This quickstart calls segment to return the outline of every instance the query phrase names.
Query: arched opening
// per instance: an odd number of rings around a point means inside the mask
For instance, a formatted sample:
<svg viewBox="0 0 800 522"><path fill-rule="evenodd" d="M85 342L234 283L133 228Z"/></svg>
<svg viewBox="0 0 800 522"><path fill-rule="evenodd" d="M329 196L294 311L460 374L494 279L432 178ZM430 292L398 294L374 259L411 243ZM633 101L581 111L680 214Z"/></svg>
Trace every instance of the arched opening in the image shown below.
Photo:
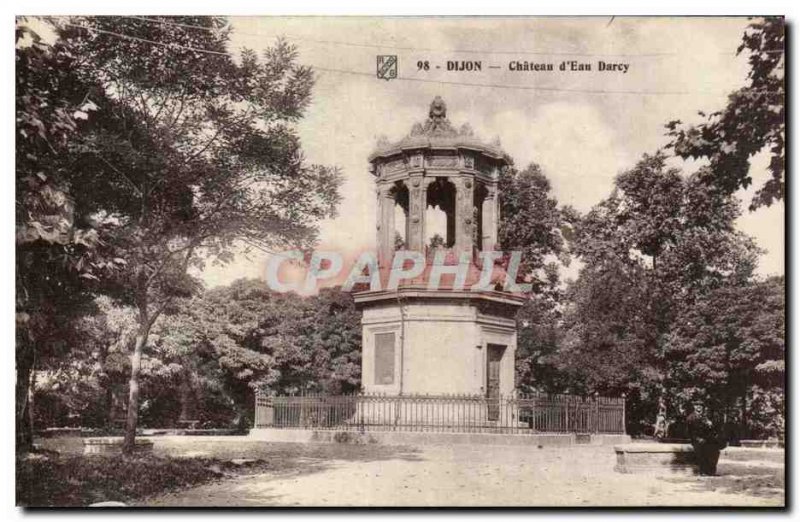
<svg viewBox="0 0 800 522"><path fill-rule="evenodd" d="M473 243L478 251L482 251L484 246L484 217L483 213L484 202L488 195L488 191L482 183L477 183L474 191L473 206L473 218L475 225L473 228Z"/></svg>
<svg viewBox="0 0 800 522"><path fill-rule="evenodd" d="M409 199L408 189L403 182L397 181L391 189L392 196L395 203L394 210L394 217L395 229L393 239L394 251L408 248L408 221Z"/></svg>
<svg viewBox="0 0 800 522"><path fill-rule="evenodd" d="M429 247L451 248L455 242L455 196L456 192L455 185L446 178L440 177L428 185L426 207L426 233L425 244Z"/></svg>

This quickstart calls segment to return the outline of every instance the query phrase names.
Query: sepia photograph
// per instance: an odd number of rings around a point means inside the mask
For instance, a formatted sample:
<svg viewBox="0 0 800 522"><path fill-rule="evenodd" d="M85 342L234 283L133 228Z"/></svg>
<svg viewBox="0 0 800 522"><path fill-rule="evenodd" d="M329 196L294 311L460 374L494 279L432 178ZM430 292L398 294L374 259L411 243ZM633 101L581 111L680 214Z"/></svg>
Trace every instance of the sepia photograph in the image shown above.
<svg viewBox="0 0 800 522"><path fill-rule="evenodd" d="M782 16L409 16L26 15L22 9L14 18L15 505L19 508L435 508L786 508L787 396L786 341L786 19Z"/></svg>

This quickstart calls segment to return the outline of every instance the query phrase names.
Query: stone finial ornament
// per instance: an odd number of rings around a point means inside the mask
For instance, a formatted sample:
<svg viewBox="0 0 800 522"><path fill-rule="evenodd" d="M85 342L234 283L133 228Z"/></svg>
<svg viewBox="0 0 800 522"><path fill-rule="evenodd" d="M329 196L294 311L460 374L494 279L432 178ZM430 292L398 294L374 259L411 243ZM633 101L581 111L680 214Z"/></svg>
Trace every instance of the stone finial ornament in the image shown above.
<svg viewBox="0 0 800 522"><path fill-rule="evenodd" d="M446 104L440 96L436 96L430 105L429 116L430 120L446 120L446 111L447 109Z"/></svg>
<svg viewBox="0 0 800 522"><path fill-rule="evenodd" d="M422 128L421 134L432 136L456 136L458 133L447 118L447 107L445 102L440 96L436 96L430 105L429 112L429 117ZM412 129L412 136L416 129Z"/></svg>

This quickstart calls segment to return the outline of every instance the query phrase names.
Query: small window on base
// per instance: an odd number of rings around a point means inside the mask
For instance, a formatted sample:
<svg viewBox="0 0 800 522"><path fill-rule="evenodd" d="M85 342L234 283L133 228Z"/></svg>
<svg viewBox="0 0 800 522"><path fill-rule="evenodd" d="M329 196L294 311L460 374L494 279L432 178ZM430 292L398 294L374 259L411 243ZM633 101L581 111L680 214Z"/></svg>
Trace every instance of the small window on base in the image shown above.
<svg viewBox="0 0 800 522"><path fill-rule="evenodd" d="M394 384L395 348L395 332L381 333L375 334L374 369L374 383L381 385Z"/></svg>

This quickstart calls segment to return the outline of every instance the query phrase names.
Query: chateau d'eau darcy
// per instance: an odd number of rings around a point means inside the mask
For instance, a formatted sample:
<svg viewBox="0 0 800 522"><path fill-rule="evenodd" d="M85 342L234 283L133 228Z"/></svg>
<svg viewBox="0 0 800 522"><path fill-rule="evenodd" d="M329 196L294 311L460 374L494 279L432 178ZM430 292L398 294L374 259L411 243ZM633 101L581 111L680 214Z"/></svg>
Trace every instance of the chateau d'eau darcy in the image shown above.
<svg viewBox="0 0 800 522"><path fill-rule="evenodd" d="M513 60L507 63L507 70L514 72L593 72L613 72L626 74L630 67L630 63L620 62L609 62L601 60L594 62L584 62L573 60L566 60L559 63L547 62L536 62ZM446 61L446 71L480 72L484 70L484 62L477 60ZM492 64L487 66L488 69L501 69L498 65Z"/></svg>

